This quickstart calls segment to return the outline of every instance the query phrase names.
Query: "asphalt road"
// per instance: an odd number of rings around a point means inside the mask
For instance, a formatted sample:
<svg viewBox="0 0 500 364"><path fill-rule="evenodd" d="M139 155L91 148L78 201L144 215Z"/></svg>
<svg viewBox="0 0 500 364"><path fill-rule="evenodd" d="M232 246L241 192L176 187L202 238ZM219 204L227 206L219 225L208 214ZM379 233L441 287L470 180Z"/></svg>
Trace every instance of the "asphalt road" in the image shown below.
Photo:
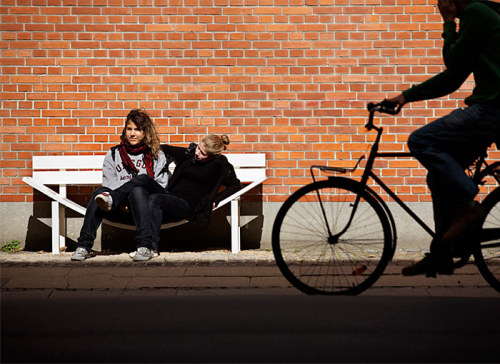
<svg viewBox="0 0 500 364"><path fill-rule="evenodd" d="M246 295L236 296L188 296L178 297L154 296L85 298L80 295L60 299L40 300L34 299L2 300L1 313L1 362L241 362L499 362L498 345L500 329L500 302L499 298L379 296L334 297Z"/></svg>

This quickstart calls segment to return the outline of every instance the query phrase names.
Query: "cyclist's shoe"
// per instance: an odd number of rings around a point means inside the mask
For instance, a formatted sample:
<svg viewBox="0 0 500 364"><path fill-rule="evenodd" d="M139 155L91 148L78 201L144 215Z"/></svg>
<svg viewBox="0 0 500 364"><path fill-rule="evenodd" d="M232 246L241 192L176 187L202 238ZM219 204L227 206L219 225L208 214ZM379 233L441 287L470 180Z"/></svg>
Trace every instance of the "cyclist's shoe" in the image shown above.
<svg viewBox="0 0 500 364"><path fill-rule="evenodd" d="M95 197L95 202L100 209L106 212L107 212L111 211L112 207L112 199L111 195L107 192L103 192Z"/></svg>
<svg viewBox="0 0 500 364"><path fill-rule="evenodd" d="M153 252L151 249L144 247L139 247L136 252L136 253L133 257L133 261L145 261L150 260L153 256Z"/></svg>
<svg viewBox="0 0 500 364"><path fill-rule="evenodd" d="M479 227L479 223L486 217L487 213L483 206L479 203L474 200L472 206L460 210L455 213L449 228L442 236L442 241L451 241L474 229L476 229Z"/></svg>
<svg viewBox="0 0 500 364"><path fill-rule="evenodd" d="M90 254L86 249L81 247L77 247L75 252L71 255L71 260L74 261L82 261L88 258L90 258Z"/></svg>
<svg viewBox="0 0 500 364"><path fill-rule="evenodd" d="M403 268L402 273L405 276L413 276L425 274L427 278L428 277L436 277L436 274L449 275L453 274L454 269L453 266L453 259L450 257L436 259L434 255L427 253L425 257L421 260L407 267Z"/></svg>

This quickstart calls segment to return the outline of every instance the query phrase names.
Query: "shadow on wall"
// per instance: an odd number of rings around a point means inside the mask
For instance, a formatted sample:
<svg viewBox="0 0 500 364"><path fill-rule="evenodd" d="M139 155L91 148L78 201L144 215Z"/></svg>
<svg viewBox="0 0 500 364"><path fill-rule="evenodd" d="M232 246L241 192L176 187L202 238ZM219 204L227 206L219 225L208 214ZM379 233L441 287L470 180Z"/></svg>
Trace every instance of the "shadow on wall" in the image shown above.
<svg viewBox="0 0 500 364"><path fill-rule="evenodd" d="M199 251L217 249L231 249L230 205L227 205L213 212L210 226L202 230L192 223L187 223L173 228L161 230L160 251ZM50 202L33 202L33 214L29 219L24 249L28 251L51 251ZM264 222L262 202L253 202L243 201L240 206L241 218L241 249L260 249ZM134 239L135 231L118 228L103 224L101 231L101 244L97 240L94 248L98 250L116 252L128 252L136 250ZM76 247L76 242L83 220L81 215L67 210L68 235L75 238L66 237L66 246L68 251L73 251Z"/></svg>

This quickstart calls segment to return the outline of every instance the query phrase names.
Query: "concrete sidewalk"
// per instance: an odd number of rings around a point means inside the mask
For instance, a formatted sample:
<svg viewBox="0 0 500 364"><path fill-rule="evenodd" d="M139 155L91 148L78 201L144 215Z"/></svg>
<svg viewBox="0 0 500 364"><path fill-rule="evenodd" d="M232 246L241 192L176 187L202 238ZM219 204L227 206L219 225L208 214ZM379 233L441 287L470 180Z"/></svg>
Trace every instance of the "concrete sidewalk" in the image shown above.
<svg viewBox="0 0 500 364"><path fill-rule="evenodd" d="M263 250L245 250L236 255L226 251L183 252L179 253L161 253L159 257L145 263L134 263L127 254L99 254L82 262L71 262L69 252L58 255L32 252L0 253L0 262L2 299L42 298L41 299L63 298L69 295L99 296L164 295L170 296L193 295L244 295L253 294L276 295L302 295L299 291L290 285L276 266L272 252ZM470 264L460 269L453 276L440 276L436 278L414 277L410 278L401 276L401 268L410 262L419 259L423 256L423 252L398 249L393 260L386 269L384 274L373 287L363 293L363 295L455 296L460 297L496 297L500 298L500 294L488 286L474 265Z"/></svg>

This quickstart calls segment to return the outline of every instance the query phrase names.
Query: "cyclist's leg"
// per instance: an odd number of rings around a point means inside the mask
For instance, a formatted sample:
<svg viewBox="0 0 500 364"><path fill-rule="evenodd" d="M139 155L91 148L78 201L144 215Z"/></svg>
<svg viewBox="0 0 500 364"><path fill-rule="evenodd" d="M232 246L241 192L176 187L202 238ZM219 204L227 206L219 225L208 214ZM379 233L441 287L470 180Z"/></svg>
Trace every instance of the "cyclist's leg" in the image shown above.
<svg viewBox="0 0 500 364"><path fill-rule="evenodd" d="M422 164L428 171L432 179L441 182L433 186L439 190L435 193L440 193L445 190L455 197L455 206L459 207L472 200L477 193L478 189L466 174L464 170L478 152L483 149L486 144L491 143L492 127L480 127L479 122L481 117L481 113L474 114L468 109L458 109L447 115L417 130L411 134L408 143L411 152Z"/></svg>
<svg viewBox="0 0 500 364"><path fill-rule="evenodd" d="M435 193L446 194L453 196L453 208L466 207L474 198L478 191L477 187L471 180L464 171L493 141L496 135L500 134L500 113L490 113L490 108L483 105L474 105L467 108L456 110L450 114L437 120L414 132L410 137L408 145L413 154L427 169L432 179L441 181L435 185Z"/></svg>
<svg viewBox="0 0 500 364"><path fill-rule="evenodd" d="M482 153L500 131L499 117L490 117L490 107L478 106L455 110L451 114L439 119L416 131L410 136L409 147L413 154L428 170L428 182L432 194L437 236L430 248L435 256L427 258L417 268L421 270L415 273L415 269L410 273L421 274L432 265L438 264L449 266L452 256L446 256L445 252L450 252L441 243L440 237L447 232L450 223L453 219L453 211L469 205L473 200L478 190L464 171L466 167L470 165L478 155ZM448 268L443 272L450 272Z"/></svg>

